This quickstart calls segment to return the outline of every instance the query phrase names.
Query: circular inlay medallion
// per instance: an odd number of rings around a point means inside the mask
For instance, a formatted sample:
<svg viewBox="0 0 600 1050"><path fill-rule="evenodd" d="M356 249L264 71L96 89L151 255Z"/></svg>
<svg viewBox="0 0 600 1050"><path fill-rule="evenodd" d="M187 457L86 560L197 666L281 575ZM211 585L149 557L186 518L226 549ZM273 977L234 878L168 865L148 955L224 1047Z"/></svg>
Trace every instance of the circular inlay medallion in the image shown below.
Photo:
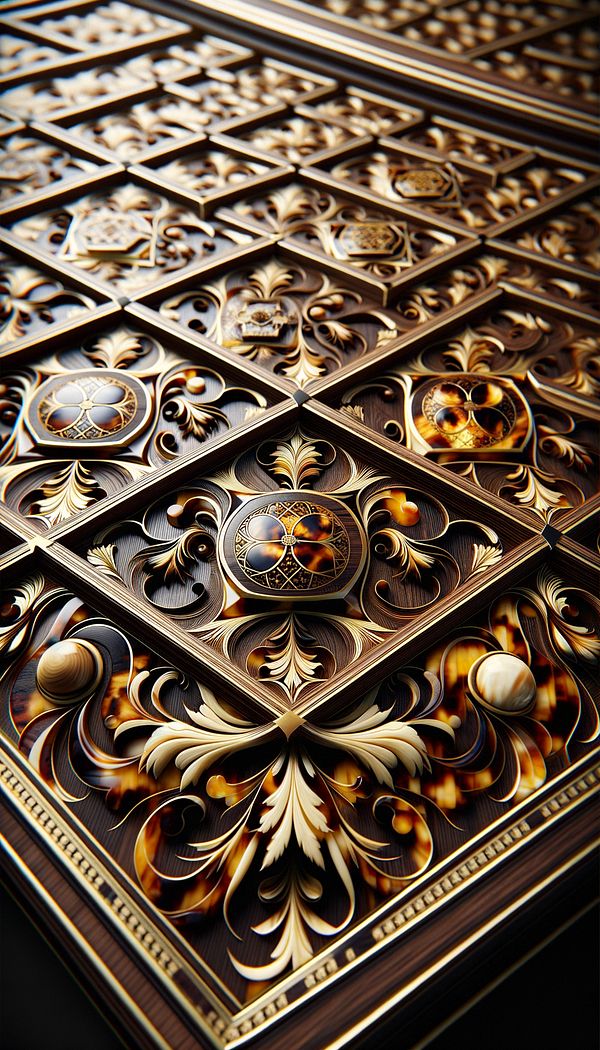
<svg viewBox="0 0 600 1050"><path fill-rule="evenodd" d="M85 447L127 444L146 422L151 408L144 385L132 376L102 369L91 369L50 378L41 385L28 406L27 423L38 443L70 445L74 442L85 444Z"/></svg>
<svg viewBox="0 0 600 1050"><path fill-rule="evenodd" d="M239 589L246 593L274 600L309 600L321 597L338 597L347 593L362 570L366 554L366 541L363 529L354 515L341 501L317 492L301 491L283 492L269 493L247 500L229 519L220 537L219 552L223 568Z"/></svg>
<svg viewBox="0 0 600 1050"><path fill-rule="evenodd" d="M460 373L434 379L421 385L412 402L412 412L415 426L420 436L431 449L441 450L448 449L459 450L464 453L483 452L489 449L510 450L521 448L530 433L531 421L527 405L514 383L503 378L485 379L481 376Z"/></svg>
<svg viewBox="0 0 600 1050"><path fill-rule="evenodd" d="M516 655L505 651L493 651L483 655L471 666L468 677L469 690L475 699L485 707L498 714L507 715L525 715L535 706L537 686L533 673L526 663Z"/></svg>

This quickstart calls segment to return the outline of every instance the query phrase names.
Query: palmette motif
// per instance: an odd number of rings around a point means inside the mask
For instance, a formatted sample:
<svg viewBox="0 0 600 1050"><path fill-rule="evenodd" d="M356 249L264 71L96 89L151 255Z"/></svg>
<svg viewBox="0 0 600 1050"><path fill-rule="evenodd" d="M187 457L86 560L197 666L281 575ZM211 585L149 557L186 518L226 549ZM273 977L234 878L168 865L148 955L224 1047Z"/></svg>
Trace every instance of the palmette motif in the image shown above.
<svg viewBox="0 0 600 1050"><path fill-rule="evenodd" d="M310 960L318 945L340 933L368 907L424 873L439 849L438 834L443 825L460 838L464 814L476 812L478 795L501 807L525 798L568 761L569 750L598 735L598 715L585 683L600 657L597 600L545 569L523 586L512 589L470 627L459 630L336 716L293 712L252 720L221 696L139 650L113 624L89 616L78 599L36 577L29 578L14 592L13 611L0 627L0 652L14 660L4 679L9 690L11 719L22 749L47 783L68 806L95 793L117 816L107 840L132 827L131 854L125 859L149 899L192 936L195 920L220 914L238 946L228 948L229 963L247 981L270 981ZM498 706L479 673L476 686L487 694L485 705L473 688L473 673L488 660L515 663L515 688L533 689L532 701L513 710L508 694ZM248 964L243 947L254 934L265 939L265 963ZM249 929L244 898L254 886L263 918ZM66 695L64 675L57 674L58 654L74 668ZM332 919L333 893L339 905Z"/></svg>
<svg viewBox="0 0 600 1050"><path fill-rule="evenodd" d="M7 247L0 276L0 337L5 367L0 388L0 550L5 598L0 609L1 787L12 763L33 786L22 815L51 837L90 905L111 910L106 933L144 955L167 996L180 995L223 1046L244 1039L395 938L400 916L418 927L429 904L461 903L470 881L531 851L533 869L560 819L584 801L599 731L595 684L600 656L600 606L588 582L597 541L590 513L599 470L593 427L598 391L597 203L590 164L553 153L551 137L513 141L506 115L529 94L579 110L578 143L583 144L592 88L595 30L569 7L547 3L324 0L323 32L363 19L352 41L397 52L406 71L416 57L424 78L418 89L387 98L257 52L154 11L108 2L20 8L4 61L12 71L0 123L7 159L0 194ZM439 113L424 81L441 69L456 82L505 93L502 122L480 121L466 103L456 121ZM76 826L107 882L74 858ZM38 790L58 826L44 825L28 801ZM14 63L25 57L43 64L29 83ZM411 449L394 451L360 423Z"/></svg>

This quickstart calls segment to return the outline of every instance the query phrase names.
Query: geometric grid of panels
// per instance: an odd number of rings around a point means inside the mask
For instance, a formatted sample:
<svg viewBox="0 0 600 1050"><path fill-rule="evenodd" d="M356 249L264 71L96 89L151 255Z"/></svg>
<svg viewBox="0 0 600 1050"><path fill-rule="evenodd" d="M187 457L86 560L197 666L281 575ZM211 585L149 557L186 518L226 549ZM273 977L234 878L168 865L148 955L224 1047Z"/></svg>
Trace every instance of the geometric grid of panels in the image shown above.
<svg viewBox="0 0 600 1050"><path fill-rule="evenodd" d="M118 3L55 5L6 13L0 217L3 398L0 419L0 570L8 599L1 615L3 778L32 775L34 805L50 805L66 861L151 962L168 995L184 996L213 1041L228 1043L253 1032L409 923L415 898L426 908L545 821L543 792L588 766L598 730L593 673L600 649L598 605L589 576L597 564L597 411L599 322L594 268L598 242L597 177L589 163L445 116L425 101L419 108L214 35L194 20ZM457 856L464 874L449 877Z"/></svg>

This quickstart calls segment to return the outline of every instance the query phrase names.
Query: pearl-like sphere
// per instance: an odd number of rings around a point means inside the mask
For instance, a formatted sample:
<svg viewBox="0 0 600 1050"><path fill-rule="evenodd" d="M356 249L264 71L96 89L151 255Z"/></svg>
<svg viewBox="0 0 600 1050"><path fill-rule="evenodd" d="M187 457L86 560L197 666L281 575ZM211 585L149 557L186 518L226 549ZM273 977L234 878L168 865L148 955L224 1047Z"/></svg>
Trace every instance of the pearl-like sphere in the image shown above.
<svg viewBox="0 0 600 1050"><path fill-rule="evenodd" d="M500 712L519 713L524 712L532 706L536 693L536 682L531 670L526 663L514 654L503 652L495 652L487 655L479 662L476 671L474 684L476 693L486 704Z"/></svg>
<svg viewBox="0 0 600 1050"><path fill-rule="evenodd" d="M101 657L96 647L84 641L76 639L65 639L50 645L44 652L39 661L36 674L36 684L41 693L56 704L68 704L92 692L100 680L102 669Z"/></svg>

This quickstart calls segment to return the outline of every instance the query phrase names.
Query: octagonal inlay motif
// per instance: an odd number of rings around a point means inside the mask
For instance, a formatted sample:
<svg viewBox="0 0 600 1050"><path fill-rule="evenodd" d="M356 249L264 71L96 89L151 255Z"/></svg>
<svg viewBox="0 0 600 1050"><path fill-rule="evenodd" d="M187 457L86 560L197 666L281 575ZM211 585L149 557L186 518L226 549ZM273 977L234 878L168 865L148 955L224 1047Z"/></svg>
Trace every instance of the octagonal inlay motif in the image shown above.
<svg viewBox="0 0 600 1050"><path fill-rule="evenodd" d="M279 601L291 597L294 601L346 595L362 569L366 554L366 541L363 528L349 509L337 499L305 490L296 492L282 492L277 499L271 492L244 503L229 521L221 536L220 555L224 570L244 592Z"/></svg>
<svg viewBox="0 0 600 1050"><path fill-rule="evenodd" d="M73 375L51 377L42 384L28 406L27 423L38 443L47 444L85 442L86 446L97 445L107 446L128 443L145 424L150 411L150 405L145 386L133 376L126 377L115 371L91 369Z"/></svg>

